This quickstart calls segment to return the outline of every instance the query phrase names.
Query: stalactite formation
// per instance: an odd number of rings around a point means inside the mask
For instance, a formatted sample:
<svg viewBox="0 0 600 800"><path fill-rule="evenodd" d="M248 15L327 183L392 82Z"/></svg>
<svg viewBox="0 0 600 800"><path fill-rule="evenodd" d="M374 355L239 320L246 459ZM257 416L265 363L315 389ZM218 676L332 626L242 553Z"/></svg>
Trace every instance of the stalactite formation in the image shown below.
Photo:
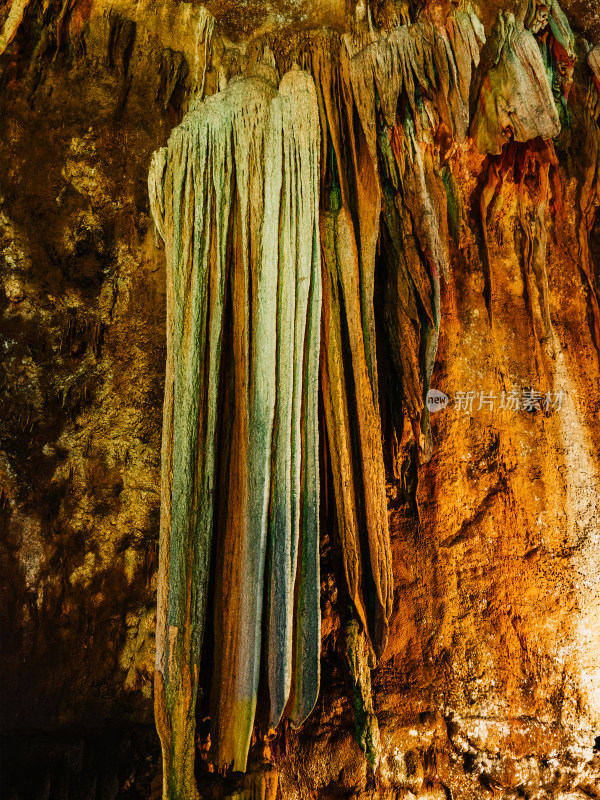
<svg viewBox="0 0 600 800"><path fill-rule="evenodd" d="M492 320L493 296L488 244L489 211L493 200L500 192L504 178L512 173L518 188L519 214L523 236L523 270L530 316L537 341L543 344L550 355L553 350L553 337L550 317L546 260L548 207L552 199L556 208L561 204L561 189L557 174L558 163L553 141L560 135L562 126L571 124L567 104L576 59L573 33L557 1L530 0L522 4L517 14L499 12L486 57L471 132L479 150L489 156L486 179L481 193L480 212L488 274L488 309ZM597 309L595 296L591 304Z"/></svg>
<svg viewBox="0 0 600 800"><path fill-rule="evenodd" d="M425 6L411 24L407 5L389 1L358 5L346 35L325 31L299 33L284 42L264 37L240 47L219 39L209 16L202 16L203 63L191 109L152 162L149 185L154 220L166 246L168 270L168 357L164 412L162 498L156 670L156 715L163 748L165 798L193 796L194 722L202 649L210 648L212 744L210 759L220 769L245 770L254 725L262 737L286 716L298 727L310 713L318 697L320 644L319 561L320 480L332 475L334 511L323 514L339 538L348 603L342 636L354 704L357 738L375 771L379 760L378 726L370 695L369 669L386 651L394 592L386 491L386 467L399 479L408 439L416 461L428 461L433 450L427 402L440 334L442 284L449 275L449 234L457 225L456 189L448 161L469 139L486 159L479 199L481 238L487 264L486 304L492 323L494 301L488 224L504 180L512 174L517 192L526 296L536 340L551 355L553 344L546 269L547 210L562 203L554 142L573 121L568 101L576 60L574 36L557 1L527 0L516 13L500 12L489 41L473 6L463 2L445 18L438 8ZM595 47L586 54L590 72L586 113L575 121L590 134L589 158L580 193L582 266L589 284L596 339L600 343L600 317L586 239L598 205L600 55ZM207 606L214 611L214 641L202 642ZM385 382L381 382L377 343L384 342L387 355ZM383 429L393 438L391 466L384 458ZM319 439L318 408L322 402L324 435ZM218 76L218 87L207 78L209 62Z"/></svg>
<svg viewBox="0 0 600 800"><path fill-rule="evenodd" d="M600 15L590 0L0 0L0 640L1 793L11 800L157 797L214 800L468 800L488 796L561 800L597 796L600 783L600 399Z"/></svg>
<svg viewBox="0 0 600 800"><path fill-rule="evenodd" d="M508 141L524 143L538 137L545 139L555 138L561 132L558 114L540 50L533 34L510 14L499 13L493 38L492 63L484 78L472 125L472 132L478 148L483 153L499 155Z"/></svg>
<svg viewBox="0 0 600 800"><path fill-rule="evenodd" d="M255 713L262 646L267 646L272 725L276 725L289 701L292 721L299 725L315 705L319 683L319 584L318 537L319 491L317 399L321 296L317 204L319 129L314 87L309 76L296 69L284 76L278 91L265 77L249 77L230 82L226 90L200 104L172 134L168 147L156 153L149 178L153 212L168 250L169 278L167 387L164 414L160 592L157 643L157 708L169 797L188 797L193 784L194 716L214 529L218 531L215 548L218 571L214 598L216 638L212 692L213 744L216 762L244 771ZM265 582L268 596L266 644L261 637Z"/></svg>

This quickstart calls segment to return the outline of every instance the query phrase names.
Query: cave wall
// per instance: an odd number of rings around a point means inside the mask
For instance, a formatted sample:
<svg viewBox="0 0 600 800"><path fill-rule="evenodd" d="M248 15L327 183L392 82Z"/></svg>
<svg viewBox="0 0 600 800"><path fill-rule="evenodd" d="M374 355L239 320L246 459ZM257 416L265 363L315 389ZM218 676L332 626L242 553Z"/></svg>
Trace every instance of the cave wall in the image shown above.
<svg viewBox="0 0 600 800"><path fill-rule="evenodd" d="M81 785L56 778L57 765L71 775L108 769L100 756L82 767L81 754L106 729L147 731L135 740L131 763L144 762L132 776L109 751L108 761L119 765L109 786L96 779L88 796L150 796L150 777L161 769L151 734L156 580L160 491L160 435L165 359L165 260L148 207L147 178L151 155L181 120L204 68L204 45L196 35L200 10L196 4L115 2L31 3L0 59L0 308L0 543L3 733L28 759L21 771L39 767L40 779L25 788L13 775L15 797L83 796ZM488 226L488 276L476 204L485 164L470 140L446 153L440 168L457 192L455 232L449 232L450 274L442 289L442 333L432 385L450 397L450 405L432 416L433 456L428 463L388 477L387 492L396 591L388 649L370 677L383 763L374 776L356 741L342 642L338 554L332 531L322 530L322 688L316 710L299 732L286 731L275 743L268 770L258 752L247 779L205 774L200 788L215 797L253 791L268 797L267 775L275 764L282 797L488 797L598 797L600 770L593 746L600 733L600 630L598 482L599 372L590 285L581 263L579 197L585 152L578 116L557 147L562 203L554 202L548 225L547 265L553 352L536 334L522 258L524 238L514 180L507 177ZM344 3L206 4L231 40L327 25L343 31L348 13ZM560 409L500 410L499 397L515 388L564 394ZM598 23L592 4L564 2L573 26L595 43ZM570 104L582 106L586 62L580 58ZM480 9L488 35L500 3ZM471 414L459 407L459 392L475 392ZM496 394L496 408L479 407L480 391ZM597 271L597 231L591 230L592 267ZM207 86L215 91L219 78L208 69ZM60 752L49 757L46 735Z"/></svg>

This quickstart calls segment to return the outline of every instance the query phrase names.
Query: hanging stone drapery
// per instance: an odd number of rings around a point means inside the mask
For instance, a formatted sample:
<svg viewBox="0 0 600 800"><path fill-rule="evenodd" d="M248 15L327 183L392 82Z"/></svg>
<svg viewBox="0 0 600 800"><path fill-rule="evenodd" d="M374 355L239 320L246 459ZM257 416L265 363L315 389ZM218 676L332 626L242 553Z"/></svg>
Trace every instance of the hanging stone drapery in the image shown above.
<svg viewBox="0 0 600 800"><path fill-rule="evenodd" d="M194 797L194 717L210 570L215 569L215 634L211 702L213 761L245 770L255 713L262 651L266 653L271 725L277 724L285 708L294 725L300 725L312 709L318 695L320 643L319 566L318 372L320 341L321 287L318 214L319 116L312 77L296 68L284 75L278 91L266 66L258 75L232 80L223 91L196 105L153 159L149 180L152 212L167 251L167 359L162 456L162 496L155 697L157 721L163 749L165 793L170 797ZM266 645L261 637L265 613Z"/></svg>
<svg viewBox="0 0 600 800"><path fill-rule="evenodd" d="M540 50L534 36L510 13L505 14L499 13L495 29L496 55L483 80L471 127L471 133L480 152L499 155L509 139L518 142L526 142L538 137L545 139L555 138L560 132L560 120Z"/></svg>
<svg viewBox="0 0 600 800"><path fill-rule="evenodd" d="M448 21L448 29L428 22L398 28L365 47L358 27L352 40L320 31L291 45L307 72L291 69L276 89L275 68L259 62L190 112L153 161L149 181L154 218L166 245L168 269L168 355L163 444L163 480L157 636L156 714L163 744L166 777L182 796L193 786L194 714L209 578L215 615L211 659L212 762L244 770L255 716L259 676L265 674L269 697L269 723L275 727L284 713L298 726L314 707L319 685L318 440L318 380L321 376L326 450L333 480L337 522L349 599L350 661L363 650L371 664L385 652L393 603L393 580L380 409L374 299L376 264L383 265L388 280L383 312L393 368L402 385L401 397L392 402L398 441L404 412L408 414L419 450L428 458L431 446L426 400L438 341L440 318L440 277L447 273L445 191L435 172L432 151L435 99L452 133L462 142L468 125L468 88L459 77L477 63L482 35L473 12L458 12ZM375 741L375 724L358 741Z"/></svg>

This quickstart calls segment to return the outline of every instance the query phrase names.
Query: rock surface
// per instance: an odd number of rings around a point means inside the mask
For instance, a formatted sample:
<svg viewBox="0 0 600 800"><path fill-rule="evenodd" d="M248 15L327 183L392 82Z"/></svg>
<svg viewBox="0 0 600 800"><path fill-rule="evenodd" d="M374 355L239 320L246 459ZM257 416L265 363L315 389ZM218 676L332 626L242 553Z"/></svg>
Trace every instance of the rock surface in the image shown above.
<svg viewBox="0 0 600 800"><path fill-rule="evenodd" d="M598 512L600 419L599 368L592 294L600 263L600 230L590 228L591 272L586 273L580 196L592 163L585 110L585 57L579 57L570 102L574 120L557 143L558 166L547 223L546 256L550 329L535 308L541 285L522 261L534 215L536 187L525 198L513 173L507 172L489 208L484 243L477 206L487 163L471 139L444 152L440 172L456 200L449 222L449 279L442 285L440 343L431 385L451 398L447 407L432 415L433 456L427 464L416 467L407 429L398 478L389 463L387 492L396 590L388 647L380 664L368 674L378 729L379 764L374 774L356 740L350 693L357 690L343 650L345 615L338 550L332 530L322 530L322 679L318 707L300 731L282 730L270 744L270 756L257 743L247 776L216 776L200 758L200 789L205 797L273 797L275 764L282 798L562 798L600 797L600 757L593 748L600 733L600 517ZM152 732L152 688L160 478L160 440L165 356L165 262L149 214L146 180L151 156L181 119L206 64L197 4L84 1L23 4L23 17L0 59L0 538L2 716L5 787L9 798L160 797L158 744ZM256 34L329 26L343 31L348 15L345 2L207 3L232 43ZM600 29L594 3L563 2L572 25L596 43ZM488 35L500 3L489 3L480 13ZM210 92L218 88L218 71L209 63L206 80ZM542 394L528 411L526 406L532 390ZM10 17L0 9L0 26Z"/></svg>

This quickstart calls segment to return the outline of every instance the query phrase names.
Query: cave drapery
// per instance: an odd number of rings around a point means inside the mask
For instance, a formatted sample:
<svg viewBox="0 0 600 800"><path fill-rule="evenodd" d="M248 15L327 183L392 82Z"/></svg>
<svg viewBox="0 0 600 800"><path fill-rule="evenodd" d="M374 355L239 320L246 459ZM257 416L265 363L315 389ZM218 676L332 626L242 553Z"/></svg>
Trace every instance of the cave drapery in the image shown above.
<svg viewBox="0 0 600 800"><path fill-rule="evenodd" d="M214 520L220 520L222 533L215 556L220 567L215 592L217 639L212 695L217 762L245 769L258 692L264 584L268 595L267 642L272 725L277 725L292 692L290 717L299 725L315 705L319 682L319 601L318 526L319 498L317 388L321 296L318 231L318 111L311 79L299 70L286 74L278 90L262 77L232 81L227 90L202 103L172 135L168 148L156 154L151 175L153 207L169 249L169 356L164 420L162 556L157 661L165 685L158 690L165 756L174 764L193 762L195 702L208 587ZM173 770L173 781L189 779L188 772ZM216 442L220 441L227 456L219 462ZM222 358L224 340L232 345Z"/></svg>
<svg viewBox="0 0 600 800"><path fill-rule="evenodd" d="M320 486L331 471L336 524L350 609L347 644L351 669L359 651L372 663L385 652L393 600L393 578L387 516L386 468L399 475L400 443L412 437L414 459L428 460L432 449L427 400L439 337L441 280L448 275L447 241L460 211L441 153L472 138L487 161L480 206L484 250L490 208L509 169L518 183L524 241L523 264L533 325L539 342L551 339L545 268L546 211L551 200L560 202L553 141L570 121L567 100L575 62L574 37L558 4L528 0L517 16L501 13L488 43L474 8L464 2L443 21L426 7L413 25L400 15L375 17L359 3L349 34L311 32L297 35L277 57L265 40L241 55L221 57L221 90L203 100L204 84L186 117L152 161L149 186L153 216L166 247L168 271L168 352L163 431L161 532L155 696L157 723L163 747L165 797L188 797L193 790L195 708L202 648L211 647L212 762L244 771L255 717L275 728L284 714L297 726L310 714L319 692L319 554ZM582 202L582 251L597 203L595 171ZM357 727L357 737L374 767L376 734ZM384 389L380 388L377 347L381 340L388 354ZM268 685L269 713L256 709L261 674ZM597 95L593 89L584 122L596 132ZM214 642L203 642L207 606L214 611ZM598 342L598 305L586 258L596 337ZM393 456L387 464L381 431L391 430ZM588 59L598 87L597 53L592 50ZM488 284L486 302L492 319L493 287ZM319 396L326 435L319 439Z"/></svg>

